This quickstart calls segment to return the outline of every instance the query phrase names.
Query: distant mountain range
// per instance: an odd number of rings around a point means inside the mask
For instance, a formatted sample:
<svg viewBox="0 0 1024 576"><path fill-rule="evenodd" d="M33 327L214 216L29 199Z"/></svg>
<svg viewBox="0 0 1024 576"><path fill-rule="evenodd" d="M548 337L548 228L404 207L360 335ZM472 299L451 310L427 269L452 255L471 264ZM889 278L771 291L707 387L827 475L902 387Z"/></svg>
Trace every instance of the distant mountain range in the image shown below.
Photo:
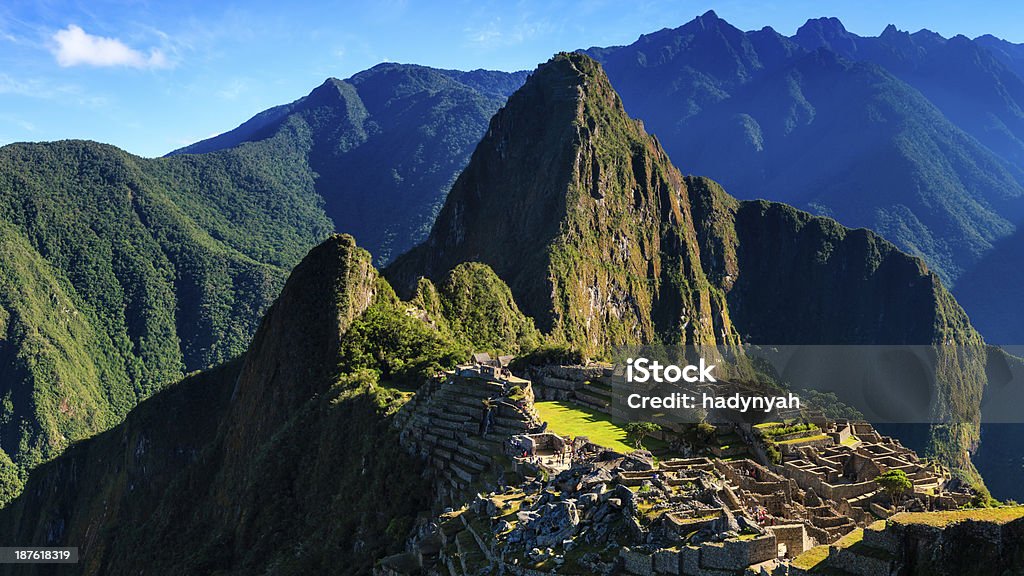
<svg viewBox="0 0 1024 576"><path fill-rule="evenodd" d="M207 153L261 140L287 149L294 140L310 139L304 149L305 165L316 174L315 189L322 198L324 210L338 230L355 235L382 265L424 239L456 175L467 164L471 151L482 135L490 118L525 78L526 72L508 73L479 70L468 72L434 69L415 65L381 64L345 80L330 79L301 100L262 112L234 130L175 151L171 155Z"/></svg>
<svg viewBox="0 0 1024 576"><path fill-rule="evenodd" d="M602 63L629 113L643 121L683 172L712 177L738 198L778 200L832 218L848 226L870 228L910 253L922 256L956 295L963 291L966 307L984 333L1001 343L1024 339L1024 310L1009 304L1021 294L1005 286L988 293L987 270L1011 264L989 253L1015 233L1024 213L1024 47L988 36L944 38L926 30L910 34L888 26L877 38L853 35L835 18L811 19L790 38L766 28L745 33L709 12L682 26L647 34L631 45L584 50ZM301 132L312 135L308 161L326 212L338 230L354 234L383 266L424 238L452 183L485 129L487 119L525 79L525 73L460 72L384 63L344 81L331 80L300 101L263 112L236 129L172 153L201 153L261 140L285 141Z"/></svg>
<svg viewBox="0 0 1024 576"><path fill-rule="evenodd" d="M961 36L947 40L926 30L911 35L889 26L877 39L850 34L836 18L811 20L789 39L768 28L744 33L710 12L681 27L645 35L629 46L590 49L585 52L602 62L631 114L642 119L682 170L715 178L737 197L777 200L833 217L847 226L872 228L908 252L922 256L956 293L962 278L977 274L993 247L1014 233L1024 214L1024 138L1024 82L1018 74L1020 47L988 37L973 41ZM993 317L971 297L965 306L985 333L1006 317ZM1000 301L1017 319L1009 322L1020 327L1022 311L1009 299ZM1022 332L993 331L1008 343L1024 337Z"/></svg>

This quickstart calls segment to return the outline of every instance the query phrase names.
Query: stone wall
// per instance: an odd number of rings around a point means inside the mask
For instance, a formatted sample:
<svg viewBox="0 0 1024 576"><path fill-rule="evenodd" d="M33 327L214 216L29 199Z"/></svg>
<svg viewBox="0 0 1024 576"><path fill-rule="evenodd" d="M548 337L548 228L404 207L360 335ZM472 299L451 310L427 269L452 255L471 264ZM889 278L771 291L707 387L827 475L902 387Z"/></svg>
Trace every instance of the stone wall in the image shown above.
<svg viewBox="0 0 1024 576"><path fill-rule="evenodd" d="M784 455L796 453L798 448L804 448L808 447L819 448L827 447L832 445L832 439L827 437L821 439L808 441L797 444L776 444L781 450Z"/></svg>
<svg viewBox="0 0 1024 576"><path fill-rule="evenodd" d="M584 366L575 365L532 367L528 369L528 378L533 382L535 391L540 399L547 400L565 400L571 398L576 390L583 387L585 382L610 376L611 369L610 365L596 364Z"/></svg>
<svg viewBox="0 0 1024 576"><path fill-rule="evenodd" d="M627 572L639 576L654 576L654 571L652 554L628 548L622 548L620 551L620 558L622 558L624 567Z"/></svg>
<svg viewBox="0 0 1024 576"><path fill-rule="evenodd" d="M898 553L900 549L900 538L898 533L894 530L886 530L884 526L880 528L872 527L865 528L863 542L867 546L894 554Z"/></svg>
<svg viewBox="0 0 1024 576"><path fill-rule="evenodd" d="M720 570L743 571L747 566L773 559L777 557L777 543L776 538L772 533L749 540L731 540L720 543L706 543L700 547L700 567Z"/></svg>
<svg viewBox="0 0 1024 576"><path fill-rule="evenodd" d="M773 526L767 527L767 530L775 535L777 544L786 546L786 557L792 558L812 547L812 543L803 524L788 524L790 525Z"/></svg>
<svg viewBox="0 0 1024 576"><path fill-rule="evenodd" d="M846 572L862 576L889 576L892 572L893 560L885 555L879 555L857 554L845 548L831 546L828 561L829 565L840 568Z"/></svg>
<svg viewBox="0 0 1024 576"><path fill-rule="evenodd" d="M878 490L877 484L873 481L851 484L833 484L822 483L820 491L815 490L821 495L834 500L845 500L855 498Z"/></svg>
<svg viewBox="0 0 1024 576"><path fill-rule="evenodd" d="M638 576L670 575L691 576L729 576L744 571L748 566L774 559L778 553L778 543L775 534L769 533L752 539L728 540L723 542L707 543L697 546L684 545L677 551L667 549L651 552L627 548L623 548L620 553L626 573ZM795 531L786 532L789 538L796 542Z"/></svg>

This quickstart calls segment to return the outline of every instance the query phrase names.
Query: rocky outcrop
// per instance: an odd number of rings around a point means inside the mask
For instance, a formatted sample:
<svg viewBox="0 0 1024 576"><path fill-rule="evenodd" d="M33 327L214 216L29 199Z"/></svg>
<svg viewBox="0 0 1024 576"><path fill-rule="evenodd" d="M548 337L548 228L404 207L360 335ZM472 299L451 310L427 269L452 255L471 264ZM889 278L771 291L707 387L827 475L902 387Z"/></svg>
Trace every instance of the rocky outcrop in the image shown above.
<svg viewBox="0 0 1024 576"><path fill-rule="evenodd" d="M355 323L364 323L370 306L381 324L388 315L412 323L371 267L369 254L356 247L351 236L335 236L313 250L294 271L279 299L268 313L245 357L227 366L190 378L152 397L113 430L81 443L32 474L21 497L0 511L0 541L46 546L78 546L82 560L68 574L136 574L143 572L171 574L334 573L368 573L377 559L399 551L419 512L431 506L432 485L424 476L424 462L403 451L391 419L403 397L374 383L368 368L342 373L338 365ZM47 565L20 566L3 573L45 574ZM380 338L401 340L403 333L385 333Z"/></svg>
<svg viewBox="0 0 1024 576"><path fill-rule="evenodd" d="M244 366L234 389L226 442L232 449L230 453L244 459L286 421L310 398L325 391L330 385L340 359L340 340L353 320L369 307L375 296L377 275L368 252L357 247L352 236L340 235L314 248L293 272L283 290L281 296L269 310L253 340Z"/></svg>

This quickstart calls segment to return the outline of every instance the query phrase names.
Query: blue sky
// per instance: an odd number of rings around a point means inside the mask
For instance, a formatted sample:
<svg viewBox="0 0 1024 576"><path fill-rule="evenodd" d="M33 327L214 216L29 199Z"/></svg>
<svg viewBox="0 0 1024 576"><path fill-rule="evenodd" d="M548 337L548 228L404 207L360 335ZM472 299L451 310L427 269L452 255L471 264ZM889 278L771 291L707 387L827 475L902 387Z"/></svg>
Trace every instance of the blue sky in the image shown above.
<svg viewBox="0 0 1024 576"><path fill-rule="evenodd" d="M631 43L641 34L681 25L709 9L741 29L757 29L767 25L789 35L809 17L838 16L850 31L863 35L877 35L888 23L912 32L926 27L948 37L958 33L973 37L986 33L1024 43L1024 2L969 3L960 1L795 0L789 1L567 1L559 0L422 2L395 0L364 2L323 2L293 6L291 2L149 2L132 0L63 2L13 0L0 5L0 142L85 138L110 143L142 156L153 156L230 129L263 109L301 97L329 76L344 78L385 60L451 68L530 69L560 50Z"/></svg>

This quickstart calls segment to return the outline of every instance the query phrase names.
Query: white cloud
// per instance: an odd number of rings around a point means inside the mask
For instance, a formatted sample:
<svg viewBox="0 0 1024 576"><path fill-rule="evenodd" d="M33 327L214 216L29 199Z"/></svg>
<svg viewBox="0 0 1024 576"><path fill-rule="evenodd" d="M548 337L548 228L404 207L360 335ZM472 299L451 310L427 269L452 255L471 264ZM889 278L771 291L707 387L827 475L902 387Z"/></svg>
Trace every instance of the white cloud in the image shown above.
<svg viewBox="0 0 1024 576"><path fill-rule="evenodd" d="M464 28L465 39L470 43L485 48L495 48L519 45L537 36L550 32L552 27L547 20L533 20L525 15L512 24L506 24L500 17L491 20L481 26Z"/></svg>
<svg viewBox="0 0 1024 576"><path fill-rule="evenodd" d="M148 55L126 45L118 39L91 35L78 26L73 24L53 34L52 39L56 44L53 51L58 64L63 67L83 65L102 67L124 66L136 68L163 68L171 65L162 49L150 48Z"/></svg>
<svg viewBox="0 0 1024 576"><path fill-rule="evenodd" d="M231 80L228 84L216 92L216 95L222 99L231 101L232 100L236 100L249 89L249 83L243 79L236 78Z"/></svg>

